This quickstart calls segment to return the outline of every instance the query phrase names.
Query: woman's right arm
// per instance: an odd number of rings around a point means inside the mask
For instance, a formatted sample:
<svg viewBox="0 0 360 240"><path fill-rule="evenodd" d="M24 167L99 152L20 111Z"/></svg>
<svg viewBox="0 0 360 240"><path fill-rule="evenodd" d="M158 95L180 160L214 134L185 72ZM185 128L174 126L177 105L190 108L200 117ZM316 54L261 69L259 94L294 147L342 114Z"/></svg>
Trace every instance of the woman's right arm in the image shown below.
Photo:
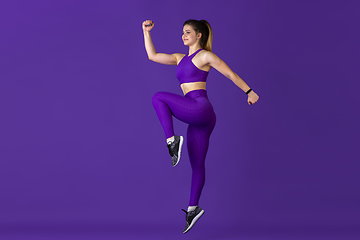
<svg viewBox="0 0 360 240"><path fill-rule="evenodd" d="M146 50L149 60L151 60L158 63L170 65L177 65L177 59L179 54L171 54L157 53L153 44L150 33L151 29L154 27L154 23L150 20L145 20L142 25L143 29L145 46ZM151 24L151 26L145 26L148 25Z"/></svg>

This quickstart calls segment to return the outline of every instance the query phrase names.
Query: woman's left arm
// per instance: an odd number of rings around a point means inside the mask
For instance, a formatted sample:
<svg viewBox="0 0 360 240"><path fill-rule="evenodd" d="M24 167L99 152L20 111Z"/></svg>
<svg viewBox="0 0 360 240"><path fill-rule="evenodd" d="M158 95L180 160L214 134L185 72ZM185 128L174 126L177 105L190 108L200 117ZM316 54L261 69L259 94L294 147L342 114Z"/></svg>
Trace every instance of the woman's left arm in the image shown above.
<svg viewBox="0 0 360 240"><path fill-rule="evenodd" d="M234 84L244 91L246 93L250 88L245 82L245 81L240 78L236 73L232 71L228 65L216 55L213 53L209 51L207 51L204 55L204 59L210 66L214 68L226 77L234 82ZM259 96L252 90L248 95L248 101L249 105L251 105L257 102L259 98Z"/></svg>

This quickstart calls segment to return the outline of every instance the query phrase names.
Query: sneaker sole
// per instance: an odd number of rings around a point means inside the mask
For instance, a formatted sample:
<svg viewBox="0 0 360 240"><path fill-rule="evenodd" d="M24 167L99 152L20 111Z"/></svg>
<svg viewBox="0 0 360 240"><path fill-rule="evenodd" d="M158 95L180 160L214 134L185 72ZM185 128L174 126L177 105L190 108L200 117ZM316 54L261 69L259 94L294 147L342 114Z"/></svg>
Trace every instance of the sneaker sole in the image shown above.
<svg viewBox="0 0 360 240"><path fill-rule="evenodd" d="M201 211L192 221L190 225L183 233L187 233L195 224L204 213L204 210L201 210Z"/></svg>
<svg viewBox="0 0 360 240"><path fill-rule="evenodd" d="M180 138L179 148L178 155L178 160L175 165L172 166L174 167L179 163L181 155L181 151L183 143L183 138L181 135Z"/></svg>

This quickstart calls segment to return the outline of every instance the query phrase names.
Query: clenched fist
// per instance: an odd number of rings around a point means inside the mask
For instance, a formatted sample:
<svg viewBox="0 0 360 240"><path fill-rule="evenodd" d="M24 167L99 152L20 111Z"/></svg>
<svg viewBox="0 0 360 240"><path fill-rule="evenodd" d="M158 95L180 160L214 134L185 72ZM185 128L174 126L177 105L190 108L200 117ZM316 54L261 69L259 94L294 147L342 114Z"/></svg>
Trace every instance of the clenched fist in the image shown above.
<svg viewBox="0 0 360 240"><path fill-rule="evenodd" d="M147 20L142 23L143 31L151 31L154 26L154 22L151 20Z"/></svg>

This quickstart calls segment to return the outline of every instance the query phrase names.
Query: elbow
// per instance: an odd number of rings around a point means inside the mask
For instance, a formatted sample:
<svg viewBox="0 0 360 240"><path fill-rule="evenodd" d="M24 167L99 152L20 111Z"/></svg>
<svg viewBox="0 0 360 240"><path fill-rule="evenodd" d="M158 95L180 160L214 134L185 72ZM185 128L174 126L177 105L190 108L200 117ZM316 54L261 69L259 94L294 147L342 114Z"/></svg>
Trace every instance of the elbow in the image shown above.
<svg viewBox="0 0 360 240"><path fill-rule="evenodd" d="M148 59L152 61L154 61L154 57L156 56L153 55L148 55Z"/></svg>

